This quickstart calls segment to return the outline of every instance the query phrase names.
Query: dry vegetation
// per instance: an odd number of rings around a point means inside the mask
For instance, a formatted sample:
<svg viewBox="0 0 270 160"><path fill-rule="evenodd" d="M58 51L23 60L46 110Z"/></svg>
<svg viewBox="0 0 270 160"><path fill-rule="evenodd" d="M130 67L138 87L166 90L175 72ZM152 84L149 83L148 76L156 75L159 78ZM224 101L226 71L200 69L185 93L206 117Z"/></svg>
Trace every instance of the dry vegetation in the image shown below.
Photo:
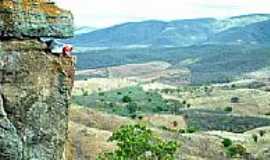
<svg viewBox="0 0 270 160"><path fill-rule="evenodd" d="M182 145L177 154L177 159L198 160L215 160L220 159L224 160L257 159L266 160L270 155L269 149L270 137L270 132L269 127L259 128L242 133L225 132L225 130L202 130L186 131L190 126L188 114L171 115L167 114L144 114L134 119L110 114L102 112L83 106L73 106L70 110L69 141L67 149L68 160L79 158L89 160L94 160L98 154L115 148L114 144L106 142L115 129L119 128L122 124L130 124L141 123L145 124L157 134L166 139L173 139L179 141ZM87 91L88 95L99 93L105 94L104 98L112 98L110 94L120 90L123 95L130 92L130 88L138 86L142 88L142 92L155 92L161 94L163 99L169 99L177 101L184 106L180 110L189 111L194 110L194 114L198 112L201 117L205 114L204 121L215 121L215 125L220 124L221 129L232 117L236 118L239 117L242 123L249 123L247 116L253 116L255 125L256 119L261 122L269 120L267 118L270 113L270 93L267 89L269 86L269 75L262 71L255 72L250 74L257 75L256 79L239 80L234 82L221 84L215 84L200 86L164 84L159 75L169 70L169 65L154 62L143 65L128 65L112 68L107 70L112 78L93 78L86 80L76 81L75 86L74 95L81 96ZM223 140L227 138L231 140L233 144L244 148L247 153L244 157L238 155L232 158L227 155L227 148L223 146ZM146 80L152 77L155 79L157 74L158 80L152 81ZM237 97L239 101L233 102L232 97ZM220 115L222 120L217 122L215 118L219 119ZM90 73L89 71L82 72L82 74ZM229 106L232 110L225 111ZM254 126L245 126L248 128L254 128ZM136 88L132 93L137 92ZM135 96L145 95L139 94ZM200 110L204 110L201 114ZM235 123L239 123L236 119ZM193 115L193 112L188 113ZM128 90L124 91L126 87Z"/></svg>

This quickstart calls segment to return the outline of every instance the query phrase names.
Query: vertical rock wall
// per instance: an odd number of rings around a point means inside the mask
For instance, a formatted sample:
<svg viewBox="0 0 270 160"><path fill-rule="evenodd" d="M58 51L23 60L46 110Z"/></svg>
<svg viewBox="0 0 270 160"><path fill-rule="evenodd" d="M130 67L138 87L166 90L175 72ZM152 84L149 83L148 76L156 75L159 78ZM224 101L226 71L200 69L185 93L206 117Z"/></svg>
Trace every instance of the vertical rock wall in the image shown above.
<svg viewBox="0 0 270 160"><path fill-rule="evenodd" d="M0 120L0 160L15 160L19 159L26 160L62 160L63 149L67 133L68 114L69 98L73 83L74 69L74 62L72 58L58 57L45 52L46 49L44 44L37 40L26 40L20 41L16 40L0 41L0 47L1 51L0 58L0 81L1 87Z"/></svg>

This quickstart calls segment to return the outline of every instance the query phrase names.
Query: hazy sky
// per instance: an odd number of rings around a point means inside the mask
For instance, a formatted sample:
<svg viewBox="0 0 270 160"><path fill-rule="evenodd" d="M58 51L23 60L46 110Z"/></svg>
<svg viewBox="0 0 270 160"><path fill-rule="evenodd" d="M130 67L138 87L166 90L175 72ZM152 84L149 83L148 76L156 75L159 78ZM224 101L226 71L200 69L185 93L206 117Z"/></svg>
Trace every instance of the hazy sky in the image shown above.
<svg viewBox="0 0 270 160"><path fill-rule="evenodd" d="M129 21L139 21L151 19L169 20L176 19L188 18L211 17L226 17L244 14L257 13L270 13L270 0L54 0L63 8L67 8L73 12L75 17L75 25L79 26L83 26L104 27L112 25Z"/></svg>

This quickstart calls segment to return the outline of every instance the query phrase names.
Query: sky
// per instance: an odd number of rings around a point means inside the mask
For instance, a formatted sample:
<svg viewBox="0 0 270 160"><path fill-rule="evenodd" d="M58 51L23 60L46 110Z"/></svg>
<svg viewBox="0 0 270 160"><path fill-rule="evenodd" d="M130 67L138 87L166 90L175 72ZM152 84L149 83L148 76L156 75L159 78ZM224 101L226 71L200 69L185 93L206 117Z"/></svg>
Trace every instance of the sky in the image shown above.
<svg viewBox="0 0 270 160"><path fill-rule="evenodd" d="M121 23L128 22L140 21L152 19L170 21L168 20L197 18L212 17L221 18L240 15L255 13L270 13L270 0L54 0L61 8L65 8L72 11L74 15L75 19L75 26L89 26L93 27L100 28L106 27Z"/></svg>

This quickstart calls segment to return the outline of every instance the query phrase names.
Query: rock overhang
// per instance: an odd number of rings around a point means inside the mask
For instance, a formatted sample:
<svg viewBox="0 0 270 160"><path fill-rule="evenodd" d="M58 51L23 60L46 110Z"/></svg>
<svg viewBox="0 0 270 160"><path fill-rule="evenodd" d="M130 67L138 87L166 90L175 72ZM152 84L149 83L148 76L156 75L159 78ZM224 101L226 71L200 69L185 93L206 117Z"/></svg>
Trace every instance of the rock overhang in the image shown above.
<svg viewBox="0 0 270 160"><path fill-rule="evenodd" d="M73 16L71 12L60 8L56 6L56 5L53 1L43 0L0 0L0 38L11 37L19 38L24 37L43 37L64 38L68 38L73 36L73 30L74 32L73 23Z"/></svg>

